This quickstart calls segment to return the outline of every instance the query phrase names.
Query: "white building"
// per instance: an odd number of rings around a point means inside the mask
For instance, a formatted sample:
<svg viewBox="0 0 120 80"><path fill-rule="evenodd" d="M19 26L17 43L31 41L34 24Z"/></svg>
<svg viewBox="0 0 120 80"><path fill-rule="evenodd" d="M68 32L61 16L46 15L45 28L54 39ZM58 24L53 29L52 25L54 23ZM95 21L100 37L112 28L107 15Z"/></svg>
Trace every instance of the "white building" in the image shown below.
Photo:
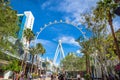
<svg viewBox="0 0 120 80"><path fill-rule="evenodd" d="M34 22L34 17L31 11L25 11L24 14L26 17L25 28L30 28L32 31Z"/></svg>
<svg viewBox="0 0 120 80"><path fill-rule="evenodd" d="M25 11L24 14L18 14L19 20L19 25L20 29L18 33L18 38L23 42L24 46L28 47L29 45L26 44L26 40L23 36L24 30L27 28L31 29L32 30L33 30L34 18L34 17L31 11Z"/></svg>

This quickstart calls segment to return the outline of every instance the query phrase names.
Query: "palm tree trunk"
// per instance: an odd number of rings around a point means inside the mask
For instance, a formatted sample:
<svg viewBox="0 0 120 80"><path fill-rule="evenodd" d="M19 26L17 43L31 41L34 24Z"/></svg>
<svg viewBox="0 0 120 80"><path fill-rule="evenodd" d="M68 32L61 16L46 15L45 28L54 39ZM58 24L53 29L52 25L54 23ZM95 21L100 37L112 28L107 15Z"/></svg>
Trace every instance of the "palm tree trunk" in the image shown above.
<svg viewBox="0 0 120 80"><path fill-rule="evenodd" d="M23 70L24 70L24 65L23 64L25 63L27 55L27 53L25 53L25 56L23 60L22 61L21 65Z"/></svg>
<svg viewBox="0 0 120 80"><path fill-rule="evenodd" d="M24 61L25 63L23 70L23 73L27 72L26 71L27 62L26 64L27 53L25 53Z"/></svg>
<svg viewBox="0 0 120 80"><path fill-rule="evenodd" d="M102 64L101 63L101 68L102 80L106 80L104 78L104 71L103 73L104 69L104 68Z"/></svg>
<svg viewBox="0 0 120 80"><path fill-rule="evenodd" d="M36 69L35 70L38 75L38 63L39 61L37 59L37 54L36 57Z"/></svg>
<svg viewBox="0 0 120 80"><path fill-rule="evenodd" d="M112 21L112 16L110 12L109 11L108 17L109 17L108 21L112 32L112 36L113 36L116 49L119 60L120 60L120 52L119 47L116 36L115 35L114 29L113 26L114 28Z"/></svg>
<svg viewBox="0 0 120 80"><path fill-rule="evenodd" d="M90 74L90 65L89 56L90 55L86 54L86 71L89 76Z"/></svg>
<svg viewBox="0 0 120 80"><path fill-rule="evenodd" d="M86 57L86 71L88 74L88 65L87 54Z"/></svg>
<svg viewBox="0 0 120 80"><path fill-rule="evenodd" d="M24 75L26 72L27 63L26 61L24 67L23 71Z"/></svg>
<svg viewBox="0 0 120 80"><path fill-rule="evenodd" d="M25 62L25 60L27 56L26 54L28 53L25 53L25 55L24 60L23 58L21 65L23 69L23 65Z"/></svg>
<svg viewBox="0 0 120 80"><path fill-rule="evenodd" d="M87 68L87 72L90 73L90 64L89 55L87 55L87 62L86 62L88 67Z"/></svg>
<svg viewBox="0 0 120 80"><path fill-rule="evenodd" d="M33 64L34 60L34 56L33 54L32 61L31 73L34 71L32 71L33 69Z"/></svg>

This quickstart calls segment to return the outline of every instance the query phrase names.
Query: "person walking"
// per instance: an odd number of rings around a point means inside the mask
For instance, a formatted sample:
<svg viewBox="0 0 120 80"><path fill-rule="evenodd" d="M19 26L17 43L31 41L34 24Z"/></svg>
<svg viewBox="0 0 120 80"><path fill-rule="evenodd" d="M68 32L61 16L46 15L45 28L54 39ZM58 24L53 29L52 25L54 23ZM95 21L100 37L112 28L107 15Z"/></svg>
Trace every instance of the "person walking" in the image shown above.
<svg viewBox="0 0 120 80"><path fill-rule="evenodd" d="M32 76L30 72L28 72L28 80L32 80Z"/></svg>
<svg viewBox="0 0 120 80"><path fill-rule="evenodd" d="M64 75L62 74L61 73L58 77L59 80L64 80Z"/></svg>
<svg viewBox="0 0 120 80"><path fill-rule="evenodd" d="M81 77L79 73L77 75L77 80L80 80Z"/></svg>
<svg viewBox="0 0 120 80"><path fill-rule="evenodd" d="M24 80L24 74L22 70L20 73L20 80Z"/></svg>
<svg viewBox="0 0 120 80"><path fill-rule="evenodd" d="M53 80L54 77L52 73L51 78L51 80Z"/></svg>

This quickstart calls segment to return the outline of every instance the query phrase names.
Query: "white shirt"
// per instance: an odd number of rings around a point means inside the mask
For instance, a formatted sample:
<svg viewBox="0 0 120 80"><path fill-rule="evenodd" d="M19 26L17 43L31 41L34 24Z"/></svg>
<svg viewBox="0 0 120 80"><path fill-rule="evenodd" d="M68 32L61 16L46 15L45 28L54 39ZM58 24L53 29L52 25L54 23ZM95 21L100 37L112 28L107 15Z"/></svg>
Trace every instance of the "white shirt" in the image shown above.
<svg viewBox="0 0 120 80"><path fill-rule="evenodd" d="M86 80L83 78L81 78L81 80Z"/></svg>
<svg viewBox="0 0 120 80"><path fill-rule="evenodd" d="M80 74L77 74L77 78L80 78Z"/></svg>

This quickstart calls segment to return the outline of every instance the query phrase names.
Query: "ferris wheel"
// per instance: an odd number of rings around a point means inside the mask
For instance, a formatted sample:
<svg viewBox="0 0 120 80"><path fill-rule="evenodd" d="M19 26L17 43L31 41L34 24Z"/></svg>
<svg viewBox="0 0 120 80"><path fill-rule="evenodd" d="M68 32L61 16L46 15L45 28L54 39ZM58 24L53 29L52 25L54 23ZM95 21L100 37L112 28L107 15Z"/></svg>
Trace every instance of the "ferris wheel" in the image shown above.
<svg viewBox="0 0 120 80"><path fill-rule="evenodd" d="M82 30L84 28L82 27L81 26L68 21L58 20L60 21L55 20L54 22L50 22L47 24L46 24L42 27L39 28L41 29L37 32L35 40L36 43L36 39L37 40L39 35L40 35L42 31L48 27L52 26L50 25L59 24L64 24L62 23L72 25L74 27L79 30L85 39L88 39L86 35L86 32ZM62 60L65 56L64 51L62 46L62 42L60 39L58 42L58 45L56 49L54 57L53 64L56 64L56 61L58 57L58 56L60 52L60 60Z"/></svg>
<svg viewBox="0 0 120 80"><path fill-rule="evenodd" d="M60 60L62 60L65 56L64 51L62 45L62 41L61 40L57 41L59 42L55 52L54 61L53 59L53 64L56 65L56 61L59 54L60 52Z"/></svg>

